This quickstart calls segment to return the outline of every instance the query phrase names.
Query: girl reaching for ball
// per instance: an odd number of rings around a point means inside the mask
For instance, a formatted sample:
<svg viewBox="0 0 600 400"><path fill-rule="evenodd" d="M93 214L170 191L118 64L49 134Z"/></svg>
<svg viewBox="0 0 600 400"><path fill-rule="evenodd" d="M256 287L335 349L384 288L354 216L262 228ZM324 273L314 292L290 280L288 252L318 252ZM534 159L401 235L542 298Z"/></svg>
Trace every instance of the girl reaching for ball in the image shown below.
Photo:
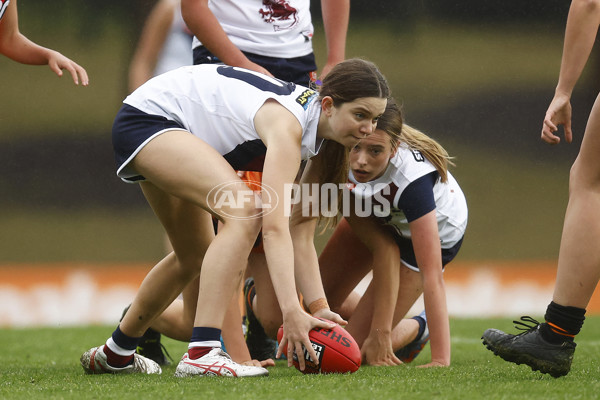
<svg viewBox="0 0 600 400"><path fill-rule="evenodd" d="M145 330L198 274L200 282L194 325L188 351L177 365L176 376L201 376L208 375L253 376L269 374L266 369L256 366L243 366L235 362L221 349L220 336L226 309L240 284L249 253L261 228L268 268L283 316L285 343L289 343L287 357L291 360L294 354L304 354L304 347L314 361L316 357L307 334L314 327L328 328L334 325L304 314L296 295L293 234L290 229L286 188L294 182L302 159L307 159L327 150L340 157L327 156L320 174L321 182L346 182L348 149L373 132L378 118L384 112L389 94L387 82L375 65L361 59L351 59L338 64L325 78L320 92L244 69L221 65L200 65L180 68L151 79L126 98L113 124L113 139L118 167L117 174L126 182L139 183L144 195L165 229L174 250L149 272L121 322L105 344L86 351L80 361L86 373L162 373L158 364L134 352ZM237 174L236 170L263 170L262 198L253 193ZM322 286L307 287L301 282L300 288L309 301L322 297ZM212 216L223 222L215 236Z"/></svg>
<svg viewBox="0 0 600 400"><path fill-rule="evenodd" d="M370 365L393 365L402 362L394 353L415 341L423 345L421 325L420 334L407 334L407 323L399 323L422 293L424 297L426 319L429 329L432 360L424 366L446 366L450 364L450 334L443 275L444 267L455 257L461 246L467 223L467 205L462 190L448 170L449 158L447 152L436 142L421 132L403 123L400 110L393 101L388 101L387 109L380 119L374 134L360 141L350 153L351 203L348 216L338 225L319 258L322 280L331 309L348 319L347 329L360 345L364 360ZM371 269L373 278L366 292L358 302L353 301L353 289Z"/></svg>
<svg viewBox="0 0 600 400"><path fill-rule="evenodd" d="M318 219L306 217L309 213L299 203L294 208L291 223L294 228L294 248L297 280L324 286L326 297L304 303L312 315L325 318L333 311L348 320L347 329L360 345L364 362L371 365L394 365L412 361L431 337L432 359L426 366L446 366L450 364L450 336L445 291L442 273L444 268L456 255L461 246L467 222L467 204L461 189L448 170L449 156L439 144L418 130L403 124L401 110L390 98L385 112L379 119L375 132L355 145L350 153L350 187L349 206L341 206L344 216L318 259L313 244L313 234ZM267 335L273 338L281 319L280 312L271 306L266 271L253 271L257 296L246 290L246 313L254 318ZM309 161L300 185L301 190L319 181L320 159L314 158ZM403 318L422 293L426 311L413 318ZM362 298L353 290L371 269L374 278Z"/></svg>

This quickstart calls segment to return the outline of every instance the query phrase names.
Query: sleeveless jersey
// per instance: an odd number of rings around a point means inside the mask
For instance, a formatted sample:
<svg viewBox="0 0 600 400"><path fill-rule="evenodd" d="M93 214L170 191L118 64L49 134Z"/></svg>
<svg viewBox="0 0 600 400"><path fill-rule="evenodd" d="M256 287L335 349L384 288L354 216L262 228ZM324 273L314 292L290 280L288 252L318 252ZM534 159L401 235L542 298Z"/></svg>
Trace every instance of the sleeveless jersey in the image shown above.
<svg viewBox="0 0 600 400"><path fill-rule="evenodd" d="M165 42L159 56L153 75L155 76L182 66L192 65L193 61L191 46L193 36L186 25L181 14L181 6L174 7L174 16Z"/></svg>
<svg viewBox="0 0 600 400"><path fill-rule="evenodd" d="M400 199L404 191L411 183L424 176L436 171L435 166L430 162L418 151L409 149L405 146L400 146L395 156L391 159L385 172L379 179L365 183L359 183L354 177L351 170L349 175L351 191L358 199L374 208L390 210L388 215L378 216L385 224L392 226L401 237L411 239L409 224L400 203ZM467 226L468 212L465 196L454 177L448 172L447 182L442 183L439 176L433 187L433 195L442 249L450 248L459 242L464 235Z"/></svg>
<svg viewBox="0 0 600 400"><path fill-rule="evenodd" d="M10 0L0 0L0 20L1 20L10 2Z"/></svg>
<svg viewBox="0 0 600 400"><path fill-rule="evenodd" d="M320 114L320 104L317 100L318 93L308 88L276 79L251 71L240 68L213 64L203 64L194 66L182 67L151 79L126 98L123 102L148 114L157 115L176 122L183 128L204 141L219 152L235 169L253 171L262 171L266 149L254 127L254 117L259 108L269 99L276 100L296 117L302 128L301 157L305 160L317 154L322 141L317 135L317 126Z"/></svg>
<svg viewBox="0 0 600 400"><path fill-rule="evenodd" d="M292 58L304 56L313 52L312 45L313 28L310 11L310 0L209 0L209 7L234 45L242 51L277 58ZM201 42L196 38L194 38L193 48L200 46Z"/></svg>

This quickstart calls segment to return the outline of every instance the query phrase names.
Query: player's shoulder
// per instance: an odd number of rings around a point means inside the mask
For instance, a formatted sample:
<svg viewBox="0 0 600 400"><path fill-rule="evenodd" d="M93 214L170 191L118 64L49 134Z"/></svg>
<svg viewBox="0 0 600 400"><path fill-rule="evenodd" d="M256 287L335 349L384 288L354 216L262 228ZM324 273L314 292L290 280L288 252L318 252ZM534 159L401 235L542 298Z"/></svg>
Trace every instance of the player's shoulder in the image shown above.
<svg viewBox="0 0 600 400"><path fill-rule="evenodd" d="M409 183L427 174L436 170L435 166L418 150L412 149L405 145L400 145L394 157L390 160L391 172L390 170L391 179L395 182L407 182Z"/></svg>

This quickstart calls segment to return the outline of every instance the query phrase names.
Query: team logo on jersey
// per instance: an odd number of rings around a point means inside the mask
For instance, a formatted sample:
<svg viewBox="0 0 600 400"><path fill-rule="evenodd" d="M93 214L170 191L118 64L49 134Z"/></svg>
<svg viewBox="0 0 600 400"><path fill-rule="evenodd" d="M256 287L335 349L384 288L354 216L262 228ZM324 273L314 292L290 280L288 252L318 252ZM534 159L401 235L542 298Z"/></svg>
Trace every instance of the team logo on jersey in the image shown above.
<svg viewBox="0 0 600 400"><path fill-rule="evenodd" d="M417 150L412 149L411 151L415 160L415 161L420 162L424 162L425 160L425 159L421 152Z"/></svg>
<svg viewBox="0 0 600 400"><path fill-rule="evenodd" d="M265 22L272 24L275 31L289 29L298 23L298 13L297 9L291 6L287 0L262 0L263 6L259 11Z"/></svg>
<svg viewBox="0 0 600 400"><path fill-rule="evenodd" d="M308 105L313 98L317 94L314 90L308 89L303 92L296 98L296 102L301 105L304 109L306 109Z"/></svg>
<svg viewBox="0 0 600 400"><path fill-rule="evenodd" d="M10 0L0 0L0 20L1 20L10 2Z"/></svg>

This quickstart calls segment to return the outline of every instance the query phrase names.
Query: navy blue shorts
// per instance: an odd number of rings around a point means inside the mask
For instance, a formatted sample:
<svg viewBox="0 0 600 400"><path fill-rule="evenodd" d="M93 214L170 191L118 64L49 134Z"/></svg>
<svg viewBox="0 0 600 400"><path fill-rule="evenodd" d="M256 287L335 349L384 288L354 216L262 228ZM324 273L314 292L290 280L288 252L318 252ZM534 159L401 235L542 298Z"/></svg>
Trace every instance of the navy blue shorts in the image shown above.
<svg viewBox="0 0 600 400"><path fill-rule="evenodd" d="M176 122L157 115L148 114L138 109L127 104L123 104L115 118L112 131L112 139L117 167L117 175L127 182L133 182L145 179L127 166L130 162L146 143L156 136L168 130L176 129L185 130L181 125Z"/></svg>
<svg viewBox="0 0 600 400"><path fill-rule="evenodd" d="M400 254L402 262L405 266L414 271L419 271L418 265L411 240L403 238L396 234L395 236L395 240L400 250ZM443 267L453 260L462 246L463 238L452 247L447 249L442 249L442 267Z"/></svg>
<svg viewBox="0 0 600 400"><path fill-rule="evenodd" d="M277 78L288 82L292 82L309 88L316 75L317 66L316 63L314 53L309 54L305 56L287 59L264 56L251 53L243 52L248 59L266 69ZM223 62L202 46L199 46L193 49L193 65L204 64L220 64Z"/></svg>

